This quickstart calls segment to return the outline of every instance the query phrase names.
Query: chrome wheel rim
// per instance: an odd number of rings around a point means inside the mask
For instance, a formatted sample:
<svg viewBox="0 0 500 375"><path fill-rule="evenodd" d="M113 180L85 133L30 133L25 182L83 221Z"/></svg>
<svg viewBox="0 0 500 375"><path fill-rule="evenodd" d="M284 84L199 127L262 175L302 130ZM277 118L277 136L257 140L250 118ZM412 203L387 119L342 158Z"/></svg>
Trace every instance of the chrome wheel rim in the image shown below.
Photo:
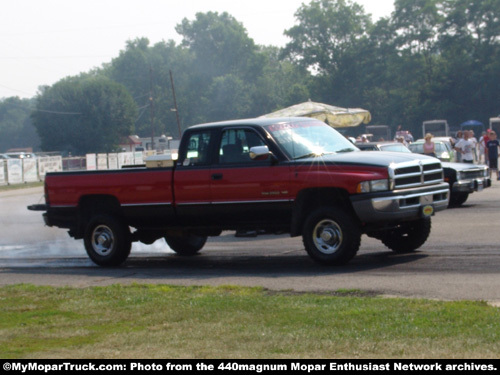
<svg viewBox="0 0 500 375"><path fill-rule="evenodd" d="M315 227L313 233L313 240L316 247L321 253L326 254L333 254L338 251L343 241L343 236L342 231L339 225L335 221L328 219L326 219L319 222Z"/></svg>
<svg viewBox="0 0 500 375"><path fill-rule="evenodd" d="M99 225L93 230L92 237L92 247L95 252L96 253L101 256L106 256L110 254L113 248L115 240L112 230L108 226L104 225Z"/></svg>

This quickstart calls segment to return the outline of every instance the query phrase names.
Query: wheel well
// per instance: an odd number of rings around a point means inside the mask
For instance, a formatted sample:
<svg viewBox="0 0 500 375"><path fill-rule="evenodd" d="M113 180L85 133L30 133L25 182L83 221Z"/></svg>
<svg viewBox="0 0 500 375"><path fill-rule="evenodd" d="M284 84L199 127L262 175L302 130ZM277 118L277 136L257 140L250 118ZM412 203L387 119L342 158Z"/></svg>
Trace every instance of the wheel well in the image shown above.
<svg viewBox="0 0 500 375"><path fill-rule="evenodd" d="M308 214L316 209L316 208L328 206L332 207L333 206L341 207L347 211L353 213L353 217L357 218L350 201L348 192L342 189L336 188L317 188L313 189L308 189L300 191L295 201L292 218L291 236L298 236L302 234L302 228L305 220Z"/></svg>
<svg viewBox="0 0 500 375"><path fill-rule="evenodd" d="M82 238L87 224L90 219L97 214L106 214L118 217L123 217L120 204L116 197L108 195L88 195L80 198L78 205L78 226L75 234L78 238Z"/></svg>

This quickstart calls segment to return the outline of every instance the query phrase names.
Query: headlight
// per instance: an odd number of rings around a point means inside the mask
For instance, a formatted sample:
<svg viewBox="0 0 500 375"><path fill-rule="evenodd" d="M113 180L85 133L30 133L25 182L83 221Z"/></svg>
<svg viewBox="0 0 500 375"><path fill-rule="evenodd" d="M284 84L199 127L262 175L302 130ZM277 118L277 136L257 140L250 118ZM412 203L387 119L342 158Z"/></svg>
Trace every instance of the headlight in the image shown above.
<svg viewBox="0 0 500 375"><path fill-rule="evenodd" d="M450 158L450 154L447 152L443 152L441 155L441 159L449 160Z"/></svg>
<svg viewBox="0 0 500 375"><path fill-rule="evenodd" d="M379 180L365 181L358 184L357 188L357 192L360 193L367 193L372 192L385 191L389 190L389 180L387 179L382 179L384 180Z"/></svg>

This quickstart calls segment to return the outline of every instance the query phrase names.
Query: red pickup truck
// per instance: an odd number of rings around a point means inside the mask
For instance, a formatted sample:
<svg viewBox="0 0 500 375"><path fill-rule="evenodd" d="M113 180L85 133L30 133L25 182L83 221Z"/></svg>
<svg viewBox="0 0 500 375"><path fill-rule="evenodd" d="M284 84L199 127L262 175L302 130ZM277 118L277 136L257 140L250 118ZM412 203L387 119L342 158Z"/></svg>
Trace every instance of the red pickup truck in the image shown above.
<svg viewBox="0 0 500 375"><path fill-rule="evenodd" d="M45 181L45 204L29 206L30 210L43 211L46 225L70 229L68 234L76 239L83 239L88 256L97 264L103 266L118 266L128 258L133 240L149 244L163 237L171 249L180 255L194 255L201 250L209 236L217 236L224 230L252 230L268 233L288 233L292 236L302 236L306 252L319 263L333 265L345 264L356 255L363 232L380 240L396 253L413 251L425 243L431 231L431 215L448 207L449 186L443 180L443 171L439 160L421 155L379 152L362 152L335 130L321 121L308 118L238 120L193 126L184 132L179 149L179 157L172 167L162 168L139 167L110 171L62 172L47 174Z"/></svg>

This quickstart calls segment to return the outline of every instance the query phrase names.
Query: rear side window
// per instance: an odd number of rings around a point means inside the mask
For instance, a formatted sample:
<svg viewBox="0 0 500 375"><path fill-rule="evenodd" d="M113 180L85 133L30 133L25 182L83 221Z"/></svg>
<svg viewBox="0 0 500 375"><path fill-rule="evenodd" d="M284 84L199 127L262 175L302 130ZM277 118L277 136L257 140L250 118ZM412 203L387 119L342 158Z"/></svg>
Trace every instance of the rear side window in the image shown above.
<svg viewBox="0 0 500 375"><path fill-rule="evenodd" d="M212 136L211 131L204 131L200 132L195 132L190 134L188 140L186 153L185 155L181 155L180 162L182 166L205 166L210 164L210 143Z"/></svg>

